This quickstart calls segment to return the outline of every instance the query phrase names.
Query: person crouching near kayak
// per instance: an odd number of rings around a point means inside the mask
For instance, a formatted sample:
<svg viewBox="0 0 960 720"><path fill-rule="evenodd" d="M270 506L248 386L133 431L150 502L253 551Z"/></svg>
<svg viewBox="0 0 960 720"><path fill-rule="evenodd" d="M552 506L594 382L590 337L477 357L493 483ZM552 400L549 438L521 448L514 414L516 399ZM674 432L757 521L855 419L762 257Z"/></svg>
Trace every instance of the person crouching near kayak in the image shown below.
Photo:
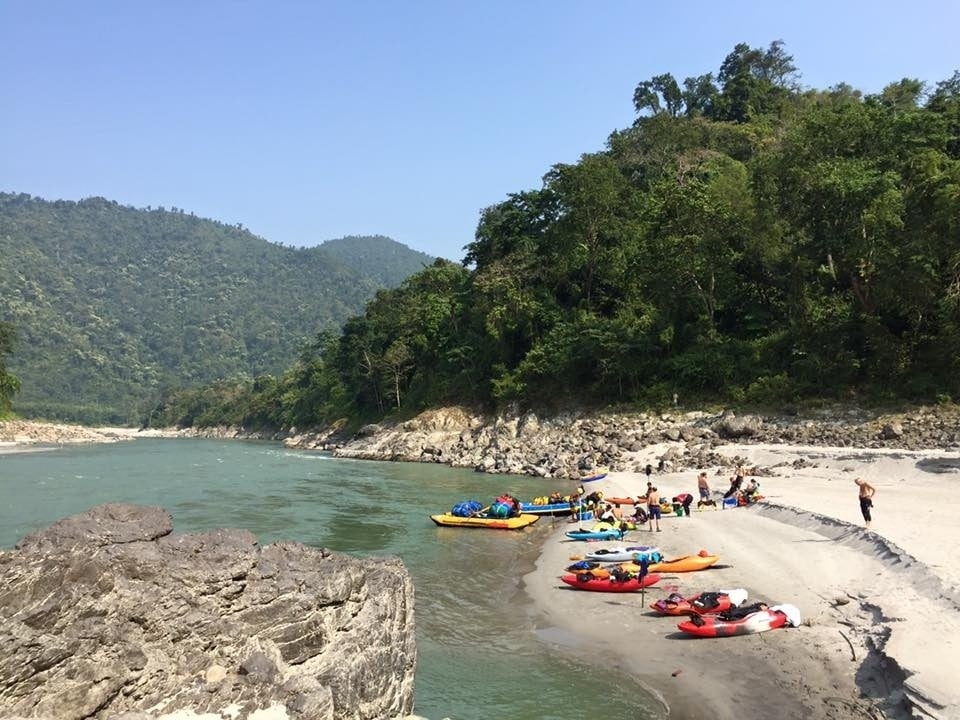
<svg viewBox="0 0 960 720"><path fill-rule="evenodd" d="M650 526L648 530L652 531L654 523L656 521L656 530L661 532L660 523L661 514L660 505L660 495L656 486L651 486L647 496L647 502Z"/></svg>
<svg viewBox="0 0 960 720"><path fill-rule="evenodd" d="M604 503L600 508L600 513L598 517L598 521L608 523L613 526L616 526L620 519L615 512L612 504Z"/></svg>
<svg viewBox="0 0 960 720"><path fill-rule="evenodd" d="M646 501L646 497L637 496L637 497L634 503L634 514L631 518L636 525L645 525L648 521L648 515L645 508Z"/></svg>
<svg viewBox="0 0 960 720"><path fill-rule="evenodd" d="M686 493L682 493L672 498L672 502L681 505L684 513L687 517L690 517L690 509L694 498L692 494Z"/></svg>

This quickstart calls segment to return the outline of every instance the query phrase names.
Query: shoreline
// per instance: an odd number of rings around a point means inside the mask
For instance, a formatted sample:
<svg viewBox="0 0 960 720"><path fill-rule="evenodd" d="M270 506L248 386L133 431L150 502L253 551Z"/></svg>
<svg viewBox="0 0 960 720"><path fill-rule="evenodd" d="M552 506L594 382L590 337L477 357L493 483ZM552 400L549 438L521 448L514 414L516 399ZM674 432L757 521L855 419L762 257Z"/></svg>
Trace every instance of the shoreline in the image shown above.
<svg viewBox="0 0 960 720"><path fill-rule="evenodd" d="M960 657L960 643L953 636L960 631L960 563L949 556L955 536L950 517L960 508L950 491L960 478L915 469L918 462L931 457L960 457L956 453L872 451L817 447L819 462L810 467L759 478L765 500L751 507L692 513L691 517L664 518L661 533L639 530L628 533L623 544L656 544L669 558L706 549L721 556L717 567L697 573L668 575L642 595L646 606L674 590L683 594L737 587L748 589L750 601L789 602L801 608L801 627L735 638L689 639L676 630L676 618L657 617L641 603L641 593L612 594L575 591L557 581L572 555L622 543L564 542L564 529L554 530L544 543L535 570L524 577L524 587L537 612L544 641L559 633L575 639L574 649L554 642L560 652L573 652L589 661L615 654L617 662L667 704L669 718L732 720L770 717L853 720L960 717L960 697L952 677ZM636 495L645 489L646 475L622 471L590 485L608 495ZM873 531L863 529L852 478L863 476L878 488ZM656 474L652 479L665 495L695 491L696 471ZM730 445L718 449L729 454L786 459L803 454L804 448ZM707 467L715 493L727 477ZM900 510L916 496L917 508L908 521ZM938 497L929 512L918 509Z"/></svg>
<svg viewBox="0 0 960 720"><path fill-rule="evenodd" d="M579 593L557 580L573 554L620 544L564 542L565 522L551 531L531 558L532 570L519 579L519 590L528 596L538 639L600 670L613 665L638 680L666 705L668 717L680 720L748 720L771 717L837 720L960 718L960 690L955 689L952 672L960 660L960 562L951 553L957 537L951 520L960 510L960 451L727 441L714 444L705 468L715 495L724 490L735 461L744 461L760 482L765 501L753 507L691 513L691 518L664 518L661 533L629 532L624 544L657 544L668 558L705 550L721 556L717 567L702 572L668 576L642 594ZM686 594L734 587L747 588L750 600L797 604L804 621L800 628L724 639L689 639L676 631L676 619L656 617L644 606L674 590ZM610 496L642 494L647 477L636 470L690 446L681 441L655 442L624 455L622 469L588 485ZM80 439L0 441L0 453L41 451L79 442L114 442L141 437L193 437L191 432L109 428L91 430ZM664 496L696 491L696 468L682 462L652 477ZM862 476L878 489L872 532L863 529L853 479Z"/></svg>
<svg viewBox="0 0 960 720"><path fill-rule="evenodd" d="M180 431L173 429L150 429L142 430L135 428L113 427L89 427L80 425L63 423L48 423L24 420L0 421L0 454L47 451L67 445L122 442L139 438L172 438L184 436Z"/></svg>

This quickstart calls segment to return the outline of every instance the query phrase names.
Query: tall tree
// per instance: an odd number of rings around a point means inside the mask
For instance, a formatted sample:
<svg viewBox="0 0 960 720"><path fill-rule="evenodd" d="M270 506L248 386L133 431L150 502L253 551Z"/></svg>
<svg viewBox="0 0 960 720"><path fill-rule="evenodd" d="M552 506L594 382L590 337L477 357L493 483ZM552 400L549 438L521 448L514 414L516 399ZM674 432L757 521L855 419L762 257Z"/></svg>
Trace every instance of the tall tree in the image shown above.
<svg viewBox="0 0 960 720"><path fill-rule="evenodd" d="M12 397L20 390L20 382L18 378L6 370L6 357L13 352L16 338L16 334L13 326L5 322L0 322L0 417L10 412Z"/></svg>
<svg viewBox="0 0 960 720"><path fill-rule="evenodd" d="M675 117L681 114L684 104L684 95L674 77L669 72L654 77L649 80L639 83L634 93L634 105L637 113L649 112L654 115L665 113L671 117Z"/></svg>
<svg viewBox="0 0 960 720"><path fill-rule="evenodd" d="M763 115L777 114L788 96L797 92L796 71L792 57L786 53L782 41L774 41L766 51L750 47L744 43L738 44L722 63L718 76L722 90L714 106L714 118L743 123Z"/></svg>

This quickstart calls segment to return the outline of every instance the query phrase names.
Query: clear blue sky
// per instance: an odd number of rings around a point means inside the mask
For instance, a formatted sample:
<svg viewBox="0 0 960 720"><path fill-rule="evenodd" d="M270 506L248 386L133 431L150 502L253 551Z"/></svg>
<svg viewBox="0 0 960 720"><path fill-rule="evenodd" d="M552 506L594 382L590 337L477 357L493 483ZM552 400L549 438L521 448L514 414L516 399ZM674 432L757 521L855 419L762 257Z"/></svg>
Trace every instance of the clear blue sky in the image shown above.
<svg viewBox="0 0 960 720"><path fill-rule="evenodd" d="M682 78L715 70L738 41L760 48L782 38L807 86L821 88L844 81L868 93L906 76L934 83L960 67L960 4L957 0L677 3L550 0L256 2L207 0L51 2L40 0L0 0L0 190L68 200L100 195L128 205L176 207L231 224L240 223L270 241L303 246L350 234L383 234L426 252L458 260L473 236L480 210L516 191L537 188L550 166L602 148L610 132L633 122L632 94L637 83L663 71Z"/></svg>

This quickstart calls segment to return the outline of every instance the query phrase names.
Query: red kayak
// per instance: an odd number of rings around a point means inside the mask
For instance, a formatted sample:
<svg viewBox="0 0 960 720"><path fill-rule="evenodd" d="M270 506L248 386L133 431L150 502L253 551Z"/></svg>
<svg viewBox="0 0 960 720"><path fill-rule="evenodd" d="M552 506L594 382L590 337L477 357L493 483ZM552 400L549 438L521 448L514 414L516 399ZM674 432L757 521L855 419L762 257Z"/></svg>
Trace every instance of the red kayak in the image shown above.
<svg viewBox="0 0 960 720"><path fill-rule="evenodd" d="M562 581L578 590L605 592L633 592L652 585L660 580L662 576L655 574L649 574L643 577L642 583L635 575L623 580L617 580L612 577L598 578L587 575L568 574L561 577Z"/></svg>
<svg viewBox="0 0 960 720"><path fill-rule="evenodd" d="M678 628L683 632L700 637L727 637L758 633L785 626L789 620L784 612L767 609L755 612L741 619L735 620L724 620L718 617L704 616L695 616L678 624Z"/></svg>
<svg viewBox="0 0 960 720"><path fill-rule="evenodd" d="M718 614L726 611L743 603L747 596L746 590L730 590L732 591L704 592L685 598L677 593L671 593L668 597L661 599L650 605L651 609L662 615L676 616Z"/></svg>

